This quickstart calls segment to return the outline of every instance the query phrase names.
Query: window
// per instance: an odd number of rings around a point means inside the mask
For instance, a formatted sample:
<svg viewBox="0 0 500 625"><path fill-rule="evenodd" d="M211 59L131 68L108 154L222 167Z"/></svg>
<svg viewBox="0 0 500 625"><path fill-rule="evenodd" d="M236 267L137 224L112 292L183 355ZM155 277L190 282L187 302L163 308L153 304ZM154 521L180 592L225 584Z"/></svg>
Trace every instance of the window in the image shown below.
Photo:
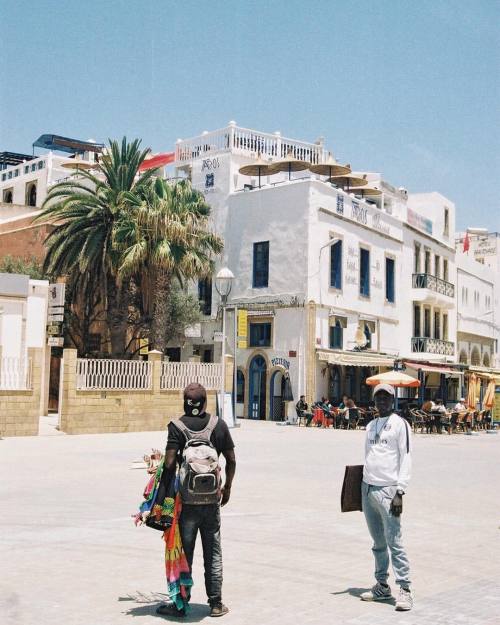
<svg viewBox="0 0 500 625"><path fill-rule="evenodd" d="M440 276L440 256L436 255L435 254L434 273L435 277L439 278Z"/></svg>
<svg viewBox="0 0 500 625"><path fill-rule="evenodd" d="M420 265L421 247L419 243L415 243L414 246L414 273L420 273Z"/></svg>
<svg viewBox="0 0 500 625"><path fill-rule="evenodd" d="M211 315L212 297L212 282L210 278L203 278L198 281L198 296L200 307L202 314L207 315Z"/></svg>
<svg viewBox="0 0 500 625"><path fill-rule="evenodd" d="M12 179L12 173L14 172L10 171L8 173L8 179Z"/></svg>
<svg viewBox="0 0 500 625"><path fill-rule="evenodd" d="M271 347L271 322L249 323L250 335L250 347Z"/></svg>
<svg viewBox="0 0 500 625"><path fill-rule="evenodd" d="M449 210L448 208L444 208L444 221L443 234L446 238L447 237L449 236Z"/></svg>
<svg viewBox="0 0 500 625"><path fill-rule="evenodd" d="M421 310L419 305L414 305L414 331L413 335L416 337L420 337L421 335Z"/></svg>
<svg viewBox="0 0 500 625"><path fill-rule="evenodd" d="M443 315L443 340L448 340L448 315L449 314L445 313Z"/></svg>
<svg viewBox="0 0 500 625"><path fill-rule="evenodd" d="M31 170L32 172L36 171L36 163L33 163L31 166Z"/></svg>
<svg viewBox="0 0 500 625"><path fill-rule="evenodd" d="M371 349L372 345L372 335L371 330L368 324L365 323L364 328L364 333L366 340L365 348L367 349Z"/></svg>
<svg viewBox="0 0 500 625"><path fill-rule="evenodd" d="M2 176L2 181L5 181L6 179L6 173L3 173Z"/></svg>
<svg viewBox="0 0 500 625"><path fill-rule="evenodd" d="M38 170L40 170L44 168L44 161L39 161L38 164Z"/></svg>
<svg viewBox="0 0 500 625"><path fill-rule="evenodd" d="M429 308L424 308L424 337L430 338L431 336L431 312Z"/></svg>
<svg viewBox="0 0 500 625"><path fill-rule="evenodd" d="M19 169L15 169L17 170L14 170L14 177L18 177L19 175Z"/></svg>
<svg viewBox="0 0 500 625"><path fill-rule="evenodd" d="M394 258L386 257L385 261L386 281L386 292L385 296L387 301L391 303L395 303L395 263Z"/></svg>
<svg viewBox="0 0 500 625"><path fill-rule="evenodd" d="M330 326L329 331L329 349L343 349L343 329L342 325L337 318L334 325Z"/></svg>
<svg viewBox="0 0 500 625"><path fill-rule="evenodd" d="M440 312L435 310L434 315L434 337L435 339L439 339L441 338L440 329Z"/></svg>
<svg viewBox="0 0 500 625"><path fill-rule="evenodd" d="M366 297L370 297L370 254L369 250L360 247L360 280L359 289L360 295Z"/></svg>
<svg viewBox="0 0 500 625"><path fill-rule="evenodd" d="M237 397L236 399L237 403L244 403L244 394L245 380L243 372L239 369L237 371Z"/></svg>
<svg viewBox="0 0 500 625"><path fill-rule="evenodd" d="M269 267L269 241L264 242L258 242L253 244L253 287L256 288L268 287Z"/></svg>
<svg viewBox="0 0 500 625"><path fill-rule="evenodd" d="M443 280L448 281L448 261L447 259L443 259Z"/></svg>
<svg viewBox="0 0 500 625"><path fill-rule="evenodd" d="M9 204L13 203L13 189L11 188L9 189L5 189L3 192L3 202L5 203L9 203Z"/></svg>
<svg viewBox="0 0 500 625"><path fill-rule="evenodd" d="M342 241L340 240L331 246L330 255L330 287L338 289L342 289Z"/></svg>
<svg viewBox="0 0 500 625"><path fill-rule="evenodd" d="M25 204L29 206L36 206L37 196L37 187L35 182L31 183L26 184L26 199Z"/></svg>
<svg viewBox="0 0 500 625"><path fill-rule="evenodd" d="M24 174L30 173L29 172L29 165L25 165L24 168Z"/></svg>
<svg viewBox="0 0 500 625"><path fill-rule="evenodd" d="M429 274L430 274L431 269L430 264L431 266L431 257L430 250L426 249L425 251L424 260L424 273Z"/></svg>

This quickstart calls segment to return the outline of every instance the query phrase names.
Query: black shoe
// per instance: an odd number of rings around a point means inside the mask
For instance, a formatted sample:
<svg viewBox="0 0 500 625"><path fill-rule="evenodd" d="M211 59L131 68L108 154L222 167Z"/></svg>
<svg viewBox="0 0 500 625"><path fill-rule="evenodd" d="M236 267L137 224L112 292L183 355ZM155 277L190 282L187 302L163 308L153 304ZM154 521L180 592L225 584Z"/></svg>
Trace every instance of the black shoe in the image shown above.
<svg viewBox="0 0 500 625"><path fill-rule="evenodd" d="M164 616L182 617L186 616L186 612L184 608L179 609L173 604L161 604L156 610L156 614Z"/></svg>
<svg viewBox="0 0 500 625"><path fill-rule="evenodd" d="M229 612L229 609L222 602L218 602L218 603L211 604L211 608L210 615L212 617L219 617L223 616Z"/></svg>

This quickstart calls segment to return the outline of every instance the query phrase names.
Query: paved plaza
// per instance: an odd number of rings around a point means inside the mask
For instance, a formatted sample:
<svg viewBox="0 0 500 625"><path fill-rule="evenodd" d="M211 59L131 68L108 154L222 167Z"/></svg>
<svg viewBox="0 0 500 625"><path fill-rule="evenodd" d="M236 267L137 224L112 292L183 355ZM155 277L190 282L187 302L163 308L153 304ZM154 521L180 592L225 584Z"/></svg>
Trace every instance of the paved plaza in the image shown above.
<svg viewBox="0 0 500 625"><path fill-rule="evenodd" d="M411 562L416 604L412 613L394 612L394 605L362 603L358 595L373 584L371 546L362 513L341 514L339 503L344 465L362 463L364 432L281 427L271 423L244 421L234 433L238 464L231 502L223 511L224 599L231 611L224 619L225 625L402 625L497 625L500 621L500 552L499 469L500 435L417 435L414 439L414 472L403 514L404 538ZM3 625L157 625L167 618L155 616L155 607L165 596L163 545L160 533L147 528L135 528L129 515L137 509L147 472L131 468L133 461L152 448L165 446L165 432L75 436L51 435L51 427L45 423L42 436L0 440L0 494L2 505L0 544L0 620ZM198 543L194 572L193 608L185 623L209 620L202 574L201 547Z"/></svg>

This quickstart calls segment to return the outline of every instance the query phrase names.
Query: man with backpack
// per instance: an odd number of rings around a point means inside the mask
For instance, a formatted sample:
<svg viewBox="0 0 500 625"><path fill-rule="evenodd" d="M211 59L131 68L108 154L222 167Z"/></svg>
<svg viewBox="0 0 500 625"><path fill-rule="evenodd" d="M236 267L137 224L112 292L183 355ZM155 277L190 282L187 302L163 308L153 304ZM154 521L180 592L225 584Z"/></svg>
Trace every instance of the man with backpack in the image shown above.
<svg viewBox="0 0 500 625"><path fill-rule="evenodd" d="M375 560L375 575L376 583L369 591L362 593L361 599L367 601L381 601L393 599L388 583L389 551L396 582L400 587L396 603L396 610L403 611L411 610L413 606L413 597L410 585L410 577L409 562L402 541L400 518L403 510L403 496L407 489L411 472L411 438L409 425L405 420L393 411L395 392L394 387L388 384L378 384L374 390L374 399L378 417L372 420L366 427L365 460L363 472L362 493L362 506L370 534L373 540L372 550Z"/></svg>
<svg viewBox="0 0 500 625"><path fill-rule="evenodd" d="M233 441L227 425L223 420L206 413L207 396L205 388L201 384L193 383L184 388L184 415L177 420L170 422L168 428L168 435L162 479L167 482L175 478L177 465L179 465L179 490L182 501L182 510L179 521L179 525L184 551L191 571L197 534L199 529L202 541L205 575L205 586L212 617L221 617L229 611L222 601L222 561L220 523L220 505L224 506L229 501L236 465ZM177 609L175 605L167 604L159 607L156 613L168 616L185 616L185 611ZM226 461L224 483L222 486L218 457L222 453Z"/></svg>

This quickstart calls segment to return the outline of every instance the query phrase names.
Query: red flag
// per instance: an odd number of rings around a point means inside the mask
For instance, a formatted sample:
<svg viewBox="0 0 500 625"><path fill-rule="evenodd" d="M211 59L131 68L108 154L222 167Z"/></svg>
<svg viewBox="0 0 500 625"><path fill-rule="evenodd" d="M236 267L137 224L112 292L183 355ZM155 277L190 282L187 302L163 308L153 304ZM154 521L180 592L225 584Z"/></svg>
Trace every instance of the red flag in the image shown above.
<svg viewBox="0 0 500 625"><path fill-rule="evenodd" d="M164 166L175 161L175 152L170 153L166 153L158 154L144 160L142 164L138 167L140 172L148 170L148 169L165 167Z"/></svg>
<svg viewBox="0 0 500 625"><path fill-rule="evenodd" d="M465 237L463 241L463 253L468 252L468 251L470 247L470 241L468 235L468 234L466 231Z"/></svg>

